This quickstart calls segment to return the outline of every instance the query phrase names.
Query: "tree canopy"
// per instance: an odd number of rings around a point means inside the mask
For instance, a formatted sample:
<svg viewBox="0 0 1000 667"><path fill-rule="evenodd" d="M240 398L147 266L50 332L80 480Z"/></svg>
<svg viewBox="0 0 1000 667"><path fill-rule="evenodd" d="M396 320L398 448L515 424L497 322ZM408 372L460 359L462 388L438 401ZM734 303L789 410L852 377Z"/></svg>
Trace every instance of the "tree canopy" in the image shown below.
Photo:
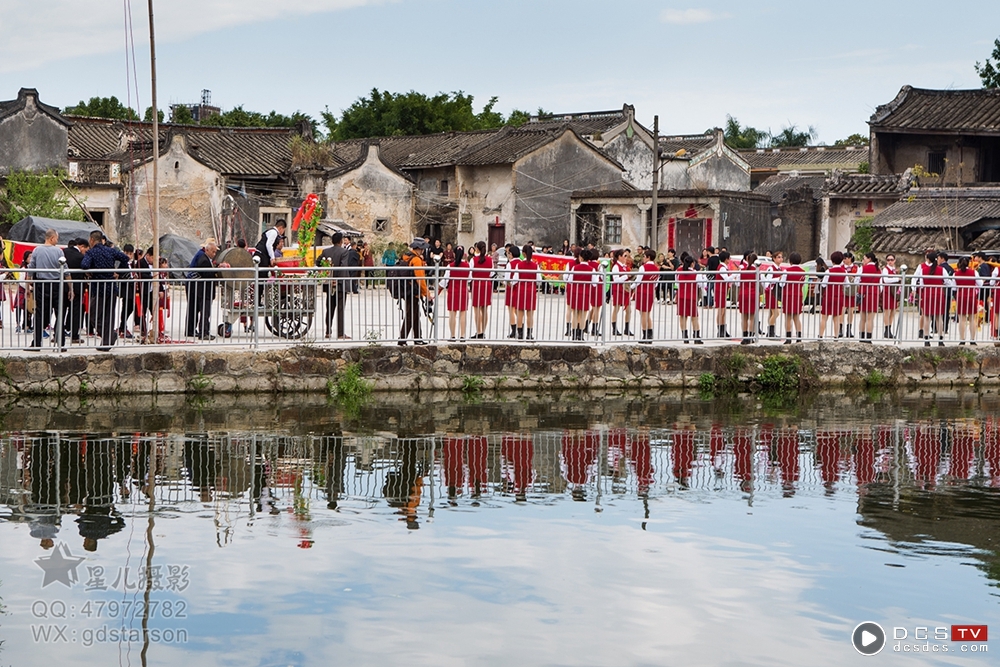
<svg viewBox="0 0 1000 667"><path fill-rule="evenodd" d="M844 139L840 139L834 142L833 146L836 147L859 146L868 146L870 139L868 135L863 135L859 133L854 133Z"/></svg>
<svg viewBox="0 0 1000 667"><path fill-rule="evenodd" d="M774 134L769 133L770 137L769 146L774 148L795 147L801 147L808 146L817 136L816 130L810 125L807 130L799 130L795 123L783 128L781 132Z"/></svg>
<svg viewBox="0 0 1000 667"><path fill-rule="evenodd" d="M494 109L499 98L493 96L479 113L475 113L473 106L474 97L461 91L430 96L412 90L406 93L392 93L374 88L368 97L359 98L338 117L327 109L322 116L329 138L336 140L356 138L407 135L420 135L451 131L468 131L498 128L506 124L518 125L528 121L529 112L515 110L506 118Z"/></svg>
<svg viewBox="0 0 1000 667"><path fill-rule="evenodd" d="M24 171L15 171L8 175L4 191L0 197L0 208L4 209L2 221L13 224L27 216L32 216L83 221L85 217L82 210L72 201L63 184L67 177L64 171L51 170L42 174L35 174Z"/></svg>
<svg viewBox="0 0 1000 667"><path fill-rule="evenodd" d="M983 87L988 89L993 88L1000 88L1000 37L994 41L994 48L991 57L986 59L985 63L981 64L977 61L974 67L981 80Z"/></svg>
<svg viewBox="0 0 1000 667"><path fill-rule="evenodd" d="M749 126L742 126L740 122L732 116L727 115L727 120L724 132L725 143L732 148L745 150L764 147L768 144L770 137L768 132Z"/></svg>
<svg viewBox="0 0 1000 667"><path fill-rule="evenodd" d="M135 110L122 104L114 95L110 97L92 97L85 103L82 99L77 105L66 108L62 113L73 115L97 117L121 120L128 120L139 121L139 116Z"/></svg>

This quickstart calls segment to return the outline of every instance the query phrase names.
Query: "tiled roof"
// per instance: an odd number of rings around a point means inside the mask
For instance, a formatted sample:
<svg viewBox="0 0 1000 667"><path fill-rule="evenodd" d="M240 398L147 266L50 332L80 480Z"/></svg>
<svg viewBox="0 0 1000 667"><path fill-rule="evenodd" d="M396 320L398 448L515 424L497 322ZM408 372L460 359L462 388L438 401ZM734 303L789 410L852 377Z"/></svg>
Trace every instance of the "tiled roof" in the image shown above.
<svg viewBox="0 0 1000 667"><path fill-rule="evenodd" d="M740 156L750 164L752 170L766 170L789 171L795 170L832 171L836 169L856 171L862 162L869 162L869 153L867 147L840 148L818 147L763 149L740 151Z"/></svg>
<svg viewBox="0 0 1000 667"><path fill-rule="evenodd" d="M1000 229L991 229L984 232L967 244L968 249L973 250L996 250L1000 249Z"/></svg>
<svg viewBox="0 0 1000 667"><path fill-rule="evenodd" d="M407 180L413 179L384 158L384 154L381 147L377 141L365 141L357 152L357 157L353 160L328 169L326 173L328 178L334 178L343 174L348 173L360 167L367 159L370 145L378 145L379 150L378 154L379 160L386 168Z"/></svg>
<svg viewBox="0 0 1000 667"><path fill-rule="evenodd" d="M739 198L767 202L771 201L768 196L752 192L717 190L664 190L660 189L657 197L662 202L668 199L682 199L694 201L710 197ZM573 199L599 198L604 199L649 199L653 191L649 189L643 190L618 188L605 190L584 190L574 191L571 195Z"/></svg>
<svg viewBox="0 0 1000 667"><path fill-rule="evenodd" d="M174 135L180 134L186 137L190 154L201 163L223 174L249 176L271 176L285 173L290 169L292 160L289 144L296 131L285 128L227 128L166 124L160 124L160 152L165 151ZM138 162L148 159L151 153L152 125L148 123L124 123L113 120L70 116L73 122L69 132L69 156L85 159L115 159L128 162L134 159ZM132 139L122 139L126 132Z"/></svg>
<svg viewBox="0 0 1000 667"><path fill-rule="evenodd" d="M800 176L788 174L776 174L766 179L752 192L769 196L772 202L779 203L787 192L804 186L811 189L814 197L817 197L827 180L826 175L818 175Z"/></svg>
<svg viewBox="0 0 1000 667"><path fill-rule="evenodd" d="M868 195L899 195L909 190L911 182L909 173L897 175L847 174L840 172L835 172L833 176L826 181L825 193L837 197L854 197Z"/></svg>
<svg viewBox="0 0 1000 667"><path fill-rule="evenodd" d="M353 162L361 155L363 146L371 142L377 142L380 147L380 157L387 163L401 169L409 169L453 165L458 158L469 150L481 145L498 134L499 130L486 130L470 132L450 132L427 135L386 137L374 139L355 139L336 143L333 148L335 155L347 162Z"/></svg>
<svg viewBox="0 0 1000 667"><path fill-rule="evenodd" d="M617 110L561 114L551 114L541 117L533 116L529 122L521 127L525 129L557 129L565 125L569 125L581 135L591 135L605 132L623 123L627 119L624 109Z"/></svg>
<svg viewBox="0 0 1000 667"><path fill-rule="evenodd" d="M665 159L669 159L683 149L684 155L678 157L690 158L709 147L714 143L715 137L713 133L697 135L669 136L659 138L659 142L661 153Z"/></svg>
<svg viewBox="0 0 1000 667"><path fill-rule="evenodd" d="M551 142L568 130L570 126L542 127L524 125L519 128L504 128L488 141L466 152L457 159L457 163L464 165L487 165L512 163L542 146Z"/></svg>
<svg viewBox="0 0 1000 667"><path fill-rule="evenodd" d="M1000 221L1000 188L926 188L911 190L911 194L888 207L874 217L872 225L883 228L962 228L982 220L996 219Z"/></svg>
<svg viewBox="0 0 1000 667"><path fill-rule="evenodd" d="M18 96L15 100L5 101L0 101L0 120L13 115L24 109L29 96L33 96L38 109L64 125L69 124L66 118L60 114L59 109L43 103L38 98L38 93L36 89L22 88L18 91Z"/></svg>
<svg viewBox="0 0 1000 667"><path fill-rule="evenodd" d="M868 123L877 131L906 132L937 132L971 134L1000 135L1000 89L952 90L930 90L904 86L894 100L878 107Z"/></svg>
<svg viewBox="0 0 1000 667"><path fill-rule="evenodd" d="M913 229L908 229L901 232L894 232L882 229L878 229L873 231L872 240L872 251L879 253L901 253L919 255L923 255L928 248L952 250L960 250L954 247L953 235L941 230Z"/></svg>
<svg viewBox="0 0 1000 667"><path fill-rule="evenodd" d="M469 132L452 132L429 135L390 137L375 139L361 139L338 142L333 148L334 154L346 164L357 161L362 153L362 146L375 141L380 145L380 158L387 164L403 170L459 165L488 165L512 163L531 152L561 136L565 132L574 130L568 125L550 126L544 123L527 125L518 128L506 127L500 129ZM614 160L601 153L608 160Z"/></svg>

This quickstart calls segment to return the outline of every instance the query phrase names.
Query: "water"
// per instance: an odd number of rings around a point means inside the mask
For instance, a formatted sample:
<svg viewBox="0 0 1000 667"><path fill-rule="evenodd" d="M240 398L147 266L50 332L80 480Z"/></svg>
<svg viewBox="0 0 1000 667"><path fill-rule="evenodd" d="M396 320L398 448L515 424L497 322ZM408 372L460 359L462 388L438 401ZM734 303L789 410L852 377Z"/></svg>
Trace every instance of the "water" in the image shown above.
<svg viewBox="0 0 1000 667"><path fill-rule="evenodd" d="M1000 625L1000 396L949 392L904 396L820 394L794 402L745 398L715 403L679 393L652 397L575 394L466 398L454 395L380 398L378 404L348 413L318 397L177 398L21 403L6 409L0 441L0 594L7 613L0 617L0 665L426 665L503 664L544 665L843 665L860 659L849 638L860 621L880 622L891 638L876 660L888 664L992 664L987 643L950 642L951 625ZM948 641L932 640L937 627L947 628ZM150 465L156 466L156 488L148 487ZM926 625L932 641L912 639ZM896 645L927 650L896 654ZM907 641L891 640L905 628Z"/></svg>

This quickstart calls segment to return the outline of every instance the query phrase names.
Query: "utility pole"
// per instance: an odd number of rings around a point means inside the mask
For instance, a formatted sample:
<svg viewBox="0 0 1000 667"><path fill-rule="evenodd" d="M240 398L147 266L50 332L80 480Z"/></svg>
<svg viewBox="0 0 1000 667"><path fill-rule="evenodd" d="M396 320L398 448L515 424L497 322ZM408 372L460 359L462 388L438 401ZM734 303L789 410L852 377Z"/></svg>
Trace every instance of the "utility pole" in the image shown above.
<svg viewBox="0 0 1000 667"><path fill-rule="evenodd" d="M151 73L152 134L152 162L153 202L151 216L151 224L153 240L152 292L152 298L154 302L152 320L153 343L159 341L161 334L159 323L159 259L160 255L158 225L159 197L158 183L159 131L156 79L156 67L153 4L153 0L148 0L150 43ZM134 210L133 215L138 213ZM137 237L136 243L140 242Z"/></svg>
<svg viewBox="0 0 1000 667"><path fill-rule="evenodd" d="M653 157L652 180L651 211L651 246L654 251L658 252L659 247L658 230L658 214L659 162L658 133L658 115L655 114L653 128Z"/></svg>

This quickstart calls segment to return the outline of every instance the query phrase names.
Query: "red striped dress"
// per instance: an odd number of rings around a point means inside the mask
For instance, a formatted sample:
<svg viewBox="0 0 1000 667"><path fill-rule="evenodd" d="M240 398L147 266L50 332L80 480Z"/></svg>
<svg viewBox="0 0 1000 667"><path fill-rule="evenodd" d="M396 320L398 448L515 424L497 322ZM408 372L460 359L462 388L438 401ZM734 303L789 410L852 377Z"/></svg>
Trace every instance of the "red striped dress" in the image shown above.
<svg viewBox="0 0 1000 667"><path fill-rule="evenodd" d="M861 267L859 280L860 284L859 292L861 301L860 306L860 312L867 313L876 313L879 311L880 301L879 285L881 281L881 274L876 264L874 262L865 264Z"/></svg>
<svg viewBox="0 0 1000 667"><path fill-rule="evenodd" d="M830 316L840 316L844 314L845 308L845 301L844 284L847 278L846 271L842 265L835 265L828 269L824 278L824 283L821 304L822 314Z"/></svg>
<svg viewBox="0 0 1000 667"><path fill-rule="evenodd" d="M802 313L803 307L803 289L806 277L806 272L800 265L793 265L786 268L783 276L784 288L784 292L781 304L783 313L787 315L797 315Z"/></svg>

